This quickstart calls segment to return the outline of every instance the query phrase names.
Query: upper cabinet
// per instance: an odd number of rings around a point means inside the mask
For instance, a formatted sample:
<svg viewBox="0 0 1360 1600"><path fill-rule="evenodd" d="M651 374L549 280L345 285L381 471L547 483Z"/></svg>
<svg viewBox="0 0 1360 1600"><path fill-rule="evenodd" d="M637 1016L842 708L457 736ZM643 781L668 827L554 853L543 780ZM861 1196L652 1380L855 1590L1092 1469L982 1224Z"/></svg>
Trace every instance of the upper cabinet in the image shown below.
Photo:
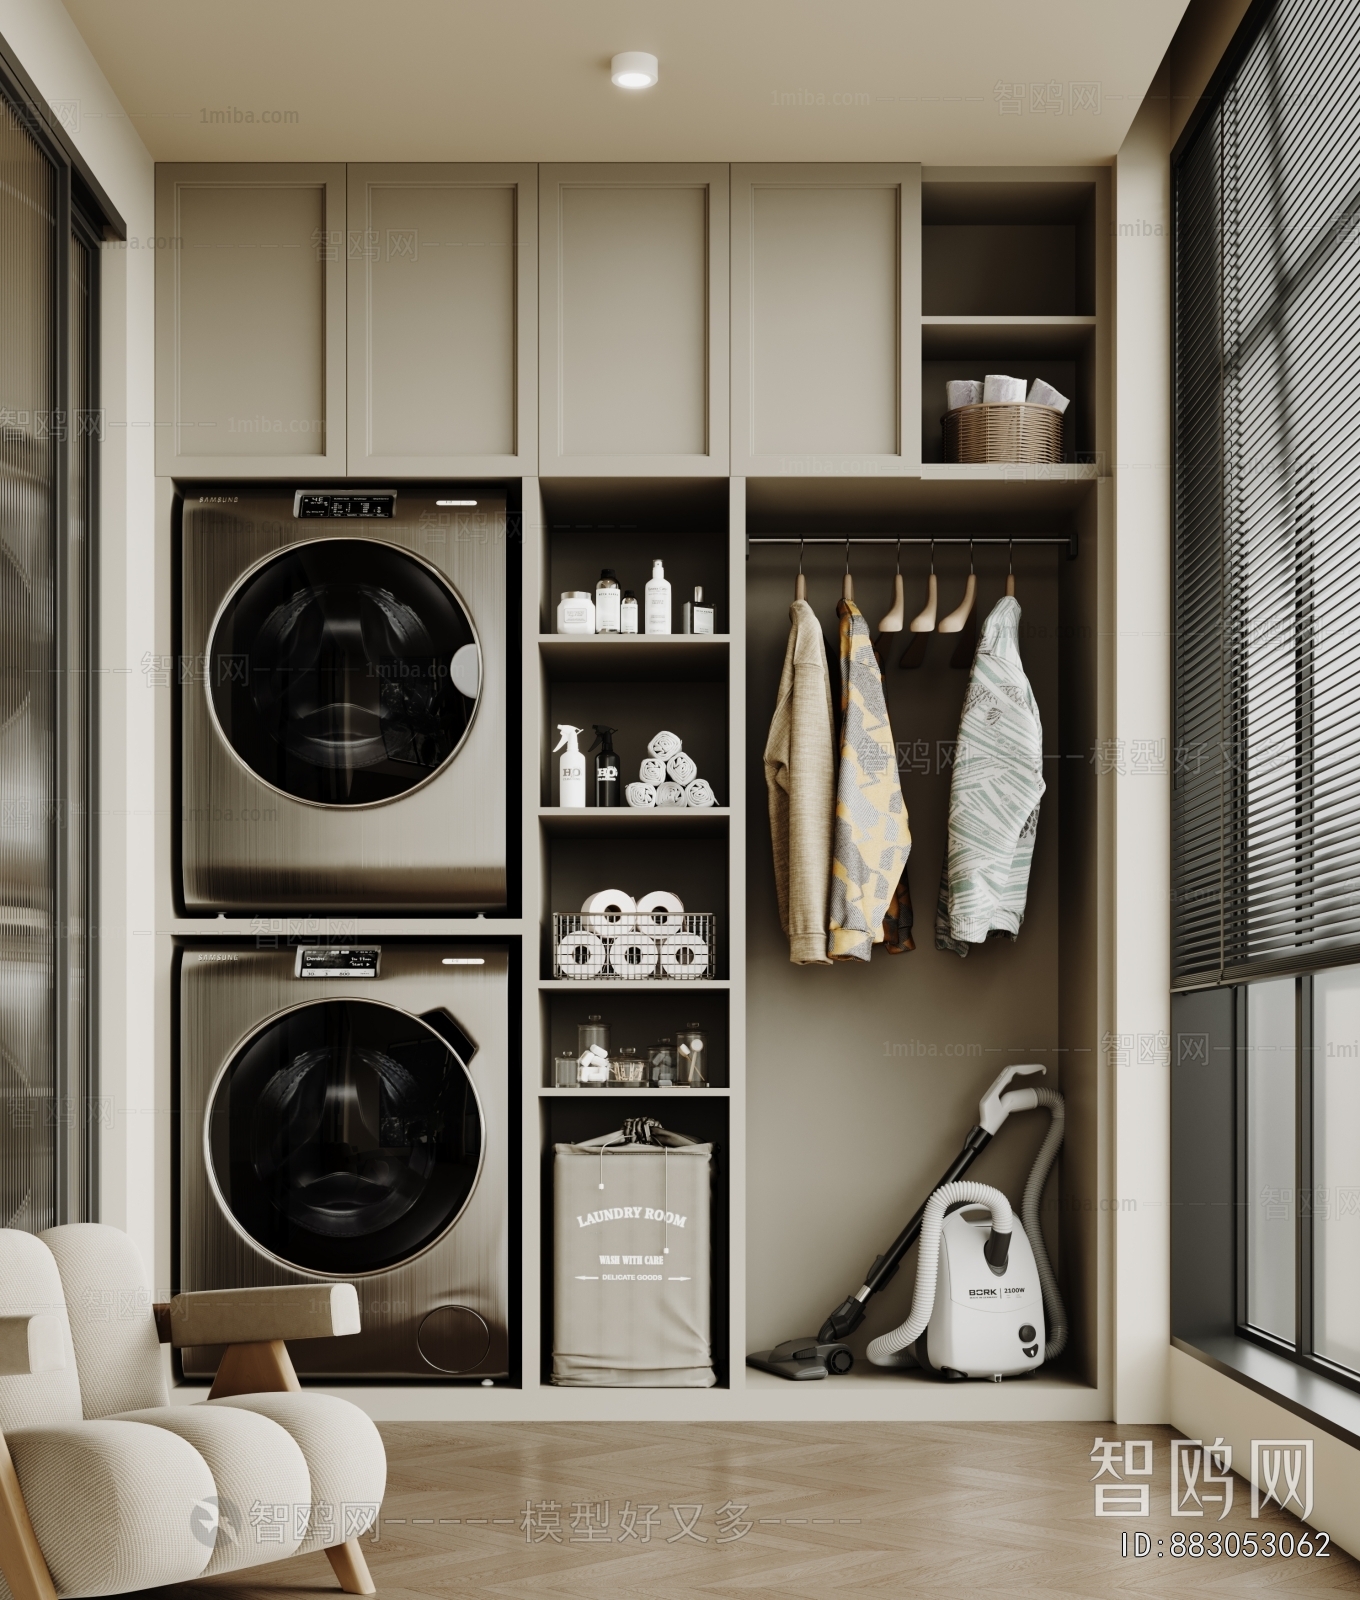
<svg viewBox="0 0 1360 1600"><path fill-rule="evenodd" d="M728 168L724 165L609 165L540 167L540 474L545 477L573 475L725 475L728 471Z"/></svg>
<svg viewBox="0 0 1360 1600"><path fill-rule="evenodd" d="M732 167L732 472L737 475L919 474L919 467L920 166L911 164L779 166Z"/></svg>
<svg viewBox="0 0 1360 1600"><path fill-rule="evenodd" d="M348 170L348 227L354 246L348 251L348 470L351 474L400 475L427 474L526 475L537 470L536 169L533 165L422 165L351 165Z"/></svg>
<svg viewBox="0 0 1360 1600"><path fill-rule="evenodd" d="M323 476L345 471L345 168L329 164L214 165L158 166L156 233L165 243L157 261L156 464L161 475L267 476L304 470Z"/></svg>

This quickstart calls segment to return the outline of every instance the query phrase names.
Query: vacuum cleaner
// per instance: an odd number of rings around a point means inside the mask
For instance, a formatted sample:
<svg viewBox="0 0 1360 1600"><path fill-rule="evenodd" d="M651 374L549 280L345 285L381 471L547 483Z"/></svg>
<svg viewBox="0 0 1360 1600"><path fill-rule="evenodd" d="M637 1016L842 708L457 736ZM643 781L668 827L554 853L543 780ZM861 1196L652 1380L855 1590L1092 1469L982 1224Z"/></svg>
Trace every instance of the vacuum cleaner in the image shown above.
<svg viewBox="0 0 1360 1600"><path fill-rule="evenodd" d="M1040 1230L1039 1207L1044 1185L1064 1136L1064 1103L1059 1093L1038 1087L1009 1087L1016 1075L1046 1072L1041 1064L1006 1067L982 1096L977 1124L971 1128L957 1157L890 1247L873 1261L862 1286L832 1311L815 1337L796 1338L747 1357L747 1365L799 1382L850 1372L855 1357L844 1341L864 1320L868 1302L892 1280L908 1250L920 1239L912 1313L900 1327L871 1341L867 1356L876 1366L917 1366L944 1379L985 1378L995 1380L1028 1374L1060 1353L1067 1340L1066 1315ZM1052 1120L1028 1177L1021 1208L1022 1232L1015 1233L1010 1201L995 1187L960 1180L1013 1111L1048 1108ZM990 1213L987 1221L970 1220L980 1207Z"/></svg>

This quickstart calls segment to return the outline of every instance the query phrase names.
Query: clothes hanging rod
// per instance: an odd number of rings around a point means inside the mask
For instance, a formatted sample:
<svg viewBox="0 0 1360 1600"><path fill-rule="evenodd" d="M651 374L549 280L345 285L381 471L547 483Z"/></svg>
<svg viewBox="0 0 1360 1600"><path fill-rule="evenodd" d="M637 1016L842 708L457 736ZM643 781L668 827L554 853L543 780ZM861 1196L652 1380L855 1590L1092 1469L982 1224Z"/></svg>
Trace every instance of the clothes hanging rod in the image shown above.
<svg viewBox="0 0 1360 1600"><path fill-rule="evenodd" d="M1013 537L992 535L926 535L916 534L897 536L859 535L747 536L748 557L751 545L828 545L843 546L847 544L900 545L992 545L999 546L1042 545L1065 546L1070 560L1077 556L1077 535L1068 535L1017 535Z"/></svg>

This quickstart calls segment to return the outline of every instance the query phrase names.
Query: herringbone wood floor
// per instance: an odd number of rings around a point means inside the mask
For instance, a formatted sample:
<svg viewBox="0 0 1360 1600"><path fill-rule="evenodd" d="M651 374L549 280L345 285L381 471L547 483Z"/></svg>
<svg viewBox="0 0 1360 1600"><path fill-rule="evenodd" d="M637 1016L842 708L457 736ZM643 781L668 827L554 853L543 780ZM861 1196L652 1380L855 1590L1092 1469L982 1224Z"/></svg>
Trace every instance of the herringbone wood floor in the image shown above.
<svg viewBox="0 0 1360 1600"><path fill-rule="evenodd" d="M1085 1425L857 1424L604 1424L387 1424L382 1428L390 1459L380 1539L364 1545L381 1600L450 1596L561 1597L565 1600L777 1596L784 1600L965 1600L994 1596L1028 1600L1148 1595L1233 1600L1237 1597L1360 1594L1360 1565L1335 1548L1329 1558L1175 1558L1168 1553L1172 1534L1198 1525L1169 1517L1169 1429L1105 1427L1104 1436L1155 1440L1150 1519L1096 1519L1091 1444L1101 1429ZM179 1600L294 1600L335 1590L328 1565L317 1555L158 1593ZM1248 1488L1239 1478L1232 1513L1206 1529L1304 1531L1279 1512L1250 1520ZM1148 1532L1155 1552L1142 1560L1120 1556L1121 1533ZM585 1539L587 1514L603 1537ZM684 1535L685 1521L706 1543Z"/></svg>

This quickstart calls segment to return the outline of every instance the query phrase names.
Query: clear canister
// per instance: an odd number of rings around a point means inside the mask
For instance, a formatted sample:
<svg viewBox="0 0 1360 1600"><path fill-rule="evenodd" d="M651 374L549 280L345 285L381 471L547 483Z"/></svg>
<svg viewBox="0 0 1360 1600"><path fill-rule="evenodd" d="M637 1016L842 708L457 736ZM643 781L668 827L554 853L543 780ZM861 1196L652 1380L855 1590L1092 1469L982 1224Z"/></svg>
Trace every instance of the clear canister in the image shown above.
<svg viewBox="0 0 1360 1600"><path fill-rule="evenodd" d="M707 1033L698 1023L686 1024L676 1035L676 1079L679 1084L691 1087L709 1087L709 1057Z"/></svg>

